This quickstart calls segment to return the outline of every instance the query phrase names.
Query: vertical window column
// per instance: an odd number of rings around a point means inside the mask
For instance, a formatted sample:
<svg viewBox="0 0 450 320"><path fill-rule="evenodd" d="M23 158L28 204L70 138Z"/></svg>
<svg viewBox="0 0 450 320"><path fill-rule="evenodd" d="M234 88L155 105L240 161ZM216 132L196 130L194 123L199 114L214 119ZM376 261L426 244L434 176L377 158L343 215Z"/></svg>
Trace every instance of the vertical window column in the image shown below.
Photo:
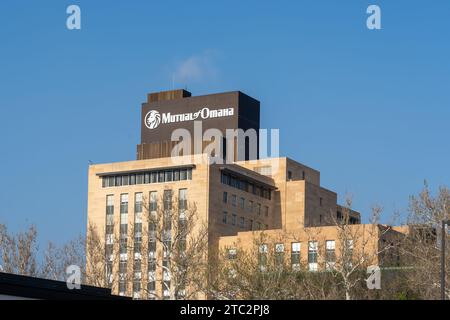
<svg viewBox="0 0 450 320"><path fill-rule="evenodd" d="M128 194L121 194L120 203L120 242L119 251L120 255L119 268L119 295L126 295L127 279L127 252L128 222Z"/></svg>
<svg viewBox="0 0 450 320"><path fill-rule="evenodd" d="M187 189L179 189L178 206L179 216L178 220L180 236L179 244L178 242L180 252L184 252L186 249L187 232L186 227L186 212L188 204L187 203Z"/></svg>
<svg viewBox="0 0 450 320"><path fill-rule="evenodd" d="M157 227L156 223L157 219L157 192L155 191L150 192L149 205L150 217L149 221L148 250L148 284L147 282L148 299L156 299L156 235Z"/></svg>
<svg viewBox="0 0 450 320"><path fill-rule="evenodd" d="M134 262L133 267L134 271L133 286L133 298L137 299L141 298L141 281L142 275L141 271L142 265L142 259L141 255L142 247L142 222L143 200L143 193L135 193L134 220Z"/></svg>
<svg viewBox="0 0 450 320"><path fill-rule="evenodd" d="M162 291L163 299L170 299L171 285L171 269L170 257L172 246L172 194L173 196L172 190L164 190L163 199L163 258L163 262L162 271L163 275L162 284Z"/></svg>
<svg viewBox="0 0 450 320"><path fill-rule="evenodd" d="M105 236L106 240L105 248L106 266L106 274L107 284L110 289L112 286L113 276L112 272L113 268L113 256L114 234L114 195L107 195L106 200L106 232Z"/></svg>

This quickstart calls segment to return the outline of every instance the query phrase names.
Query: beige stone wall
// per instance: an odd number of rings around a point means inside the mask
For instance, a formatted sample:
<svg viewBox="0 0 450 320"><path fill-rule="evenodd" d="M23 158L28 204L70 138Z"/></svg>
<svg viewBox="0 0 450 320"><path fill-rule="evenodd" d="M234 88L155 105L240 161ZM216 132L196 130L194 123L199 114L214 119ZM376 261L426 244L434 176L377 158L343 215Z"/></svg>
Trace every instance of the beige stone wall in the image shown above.
<svg viewBox="0 0 450 320"><path fill-rule="evenodd" d="M293 242L300 242L300 256L301 262L305 267L308 262L308 245L309 241L317 241L319 248L318 256L319 270L324 268L325 260L325 246L327 240L334 240L336 245L336 257L341 254L342 243L343 239L354 239L354 256L368 259L366 263L375 265L379 264L379 252L381 252L381 245L382 239L393 239L399 235L393 230L384 234L382 233L377 226L367 225L355 225L349 226L349 238L344 238L341 233L339 228L335 226L330 226L306 228L300 228L286 232L279 230L271 230L259 232L240 232L235 236L220 237L219 245L222 250L226 250L230 248L235 248L239 251L242 250L258 252L257 245L262 233L264 234L265 243L269 246L268 250L274 252L276 243L284 243L285 252L285 259L290 262L291 246Z"/></svg>
<svg viewBox="0 0 450 320"><path fill-rule="evenodd" d="M253 219L253 229L257 228L259 223L262 228L274 228L274 217L277 213L274 204L274 196L271 200L222 184L220 177L221 168L226 167L241 173L247 170L233 165L207 165L207 159L203 156L197 156L178 159L167 158L143 160L104 164L91 165L89 169L88 200L88 223L94 224L104 242L106 225L106 195L114 195L114 210L115 238L119 240L120 210L120 200L121 194L129 194L128 217L128 241L134 241L131 232L135 217L134 213L135 193L143 193L144 202L148 203L150 192L156 191L160 202L165 189L171 189L174 193L174 198L178 196L178 189L187 189L188 203L195 203L200 223L208 224L210 248L217 249L218 240L221 235L234 235L241 231L248 230L248 222ZM110 173L115 175L120 172L165 169L181 164L196 166L192 171L192 180L160 183L144 184L103 188L100 174ZM253 173L253 179L259 179L265 183L272 183L270 179ZM143 285L146 285L146 265L142 268L143 280ZM129 257L127 266L130 273L132 272L132 257ZM227 223L222 222L224 210L228 212L228 219ZM228 203L223 202L223 192L228 192ZM114 265L113 274L118 273L118 260ZM233 195L237 196L236 206L231 205ZM236 214L236 224L232 225L232 214ZM127 294L131 296L131 282L127 287ZM113 284L113 292L118 292L117 282ZM240 208L240 198L244 198L244 208ZM249 210L249 201L253 201L253 211ZM240 224L240 218L245 218L244 228ZM157 283L156 291L161 290L161 286ZM258 213L258 205L262 210ZM143 219L143 226L147 222ZM146 241L145 236L142 243ZM267 206L267 215L265 210Z"/></svg>
<svg viewBox="0 0 450 320"><path fill-rule="evenodd" d="M164 190L171 189L173 192L174 201L178 196L179 189L187 189L187 195L188 203L195 203L197 207L197 212L199 224L208 222L209 192L207 187L209 177L208 173L209 167L203 163L187 156L182 163L187 164L194 164L195 168L192 171L192 180L160 183L143 184L127 186L110 187L102 188L102 179L97 175L104 173L114 173L130 171L136 171L148 169L168 168L179 165L179 162L175 163L169 158L144 160L95 165L91 165L89 169L88 208L88 222L95 225L103 241L105 237L106 219L106 199L107 195L114 195L114 222L115 240L119 240L120 212L120 200L121 194L129 194L128 213L128 241L133 241L134 237L132 233L135 218L134 211L135 197L136 193L143 193L143 202L148 203L150 192L156 191L158 195L158 205L161 205L161 200ZM133 262L133 257L129 253L127 261L127 269L129 274L132 274ZM142 268L142 286L146 286L147 280L147 269L145 265ZM132 295L132 281L127 284L127 295ZM118 272L118 261L114 260L113 272L115 276ZM113 292L118 293L117 277L114 278ZM162 291L161 284L156 282L156 292ZM148 222L145 218L145 213L144 211L143 228L146 228ZM161 277L161 270L157 270L159 280ZM147 241L144 234L143 243Z"/></svg>
<svg viewBox="0 0 450 320"><path fill-rule="evenodd" d="M196 204L199 223L206 223L208 227L210 252L215 252L219 248L239 240L246 246L253 243L253 232L249 230L249 221L253 219L253 230L258 229L258 223L271 235L279 235L283 233L293 234L306 244L302 245L302 258L307 256L307 236L319 232L331 239L336 236L336 228L328 225L332 224L331 216L337 212L337 194L320 186L320 172L286 158L267 159L254 161L246 161L223 165L219 164L208 165L206 155L197 155L174 158L164 158L92 165L89 168L88 205L88 221L96 226L101 237L105 236L106 214L106 195L114 195L114 211L115 229L118 238L120 219L120 194L129 194L129 204L128 223L131 227L134 223L134 213L135 193L142 192L147 203L150 191L157 191L159 200L165 189L172 189L176 198L179 189L187 188L188 202ZM192 172L192 180L103 188L99 174L132 171L166 169L181 164L195 166ZM221 171L225 169L235 172L250 179L261 183L274 189L270 200L221 183ZM142 286L146 286L146 265L142 269L143 279ZM223 222L223 211L227 211L227 223ZM132 259L128 258L128 269L132 270ZM228 195L228 201L224 204L223 197L225 191ZM113 273L118 273L118 265L114 264ZM236 207L232 203L232 195L236 196ZM236 214L236 223L232 224L232 214ZM130 282L127 294L131 295L132 286ZM249 210L249 202L253 201L253 211ZM304 228L304 226L321 226L321 228ZM240 225L241 218L245 220L245 226ZM240 207L242 197L244 201L244 208ZM161 290L161 286L157 283L156 291ZM133 241L133 235L129 234L129 241ZM113 288L116 293L118 288L116 283ZM258 205L261 205L261 211L258 215ZM286 249L290 249L290 244L286 244ZM264 208L268 207L267 216ZM287 179L290 171L291 179ZM143 238L143 244L147 239ZM271 167L271 171L266 170Z"/></svg>

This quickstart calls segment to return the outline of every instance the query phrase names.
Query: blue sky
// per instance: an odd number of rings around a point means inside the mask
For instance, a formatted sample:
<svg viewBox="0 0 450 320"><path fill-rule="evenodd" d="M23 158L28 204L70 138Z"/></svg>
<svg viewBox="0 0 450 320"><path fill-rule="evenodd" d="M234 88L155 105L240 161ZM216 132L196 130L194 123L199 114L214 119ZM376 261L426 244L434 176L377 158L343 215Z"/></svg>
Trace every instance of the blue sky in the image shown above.
<svg viewBox="0 0 450 320"><path fill-rule="evenodd" d="M175 87L187 88L195 95L234 90L240 90L260 100L263 128L280 128L281 153L321 171L322 185L340 194L352 193L355 208L366 215L374 203L381 204L388 215L394 210L406 211L409 196L418 192L426 178L433 189L450 182L449 120L450 116L450 2L445 0L427 1L171 1L20 1L2 0L0 4L0 144L1 150L0 219L14 231L34 222L41 232L41 240L65 241L84 231L86 222L87 180L88 160L99 163L134 159L140 131L140 107L148 92L171 89L174 81ZM382 30L372 32L366 28L366 9L369 4L378 4L382 11ZM66 30L66 7L71 4L80 5L82 13L82 29L77 31Z"/></svg>

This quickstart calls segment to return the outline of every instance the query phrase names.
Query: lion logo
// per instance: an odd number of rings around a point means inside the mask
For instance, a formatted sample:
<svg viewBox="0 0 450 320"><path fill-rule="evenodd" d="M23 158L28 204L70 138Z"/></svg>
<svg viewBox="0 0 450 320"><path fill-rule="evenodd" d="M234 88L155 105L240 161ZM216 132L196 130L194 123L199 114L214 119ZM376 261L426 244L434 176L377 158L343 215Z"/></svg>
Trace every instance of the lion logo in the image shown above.
<svg viewBox="0 0 450 320"><path fill-rule="evenodd" d="M145 117L145 124L148 129L153 129L157 128L160 124L161 120L161 116L159 112L155 110L152 110L148 112Z"/></svg>

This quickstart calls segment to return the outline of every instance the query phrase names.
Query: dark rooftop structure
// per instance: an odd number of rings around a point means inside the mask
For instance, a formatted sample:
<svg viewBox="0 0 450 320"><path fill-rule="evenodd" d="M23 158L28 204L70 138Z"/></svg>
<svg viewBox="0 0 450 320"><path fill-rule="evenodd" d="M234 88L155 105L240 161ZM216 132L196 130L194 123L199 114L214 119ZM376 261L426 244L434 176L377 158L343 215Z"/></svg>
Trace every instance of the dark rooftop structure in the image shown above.
<svg viewBox="0 0 450 320"><path fill-rule="evenodd" d="M26 276L11 274L0 272L0 300L28 300L32 299L45 300L116 300L127 300L131 298L112 295L110 289L96 287L92 286L82 285L80 289L68 289L66 282L44 279Z"/></svg>

